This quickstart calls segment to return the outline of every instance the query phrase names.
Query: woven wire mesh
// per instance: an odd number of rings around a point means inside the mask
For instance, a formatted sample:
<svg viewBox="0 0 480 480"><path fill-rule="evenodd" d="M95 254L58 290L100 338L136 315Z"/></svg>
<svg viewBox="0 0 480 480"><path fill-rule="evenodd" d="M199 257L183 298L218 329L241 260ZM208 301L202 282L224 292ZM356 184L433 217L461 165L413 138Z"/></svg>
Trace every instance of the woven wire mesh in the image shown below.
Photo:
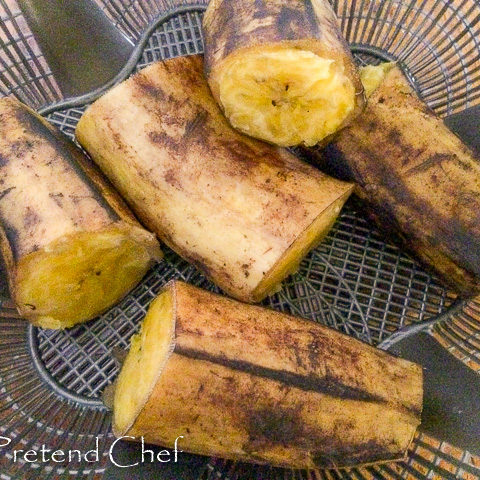
<svg viewBox="0 0 480 480"><path fill-rule="evenodd" d="M13 94L25 103L36 108L61 101L61 94L46 61L35 40L16 2L12 0L0 0L0 43L1 47L0 62L0 93L4 95Z"/></svg>
<svg viewBox="0 0 480 480"><path fill-rule="evenodd" d="M53 447L92 449L97 435L101 442L100 451L105 453L111 441L109 412L103 408L99 399L100 393L116 377L117 369L110 350L115 346L126 347L154 295L170 278L178 278L215 291L219 291L193 267L166 248L165 260L149 272L141 284L123 301L99 319L63 332L38 330L18 321L13 311L4 310L0 321L2 336L0 343L0 433L29 449L45 443ZM268 306L326 324L375 345L404 325L423 321L447 310L454 297L433 277L391 243L367 219L354 199L348 203L326 240L303 261L298 272L285 282L282 290L264 302ZM360 63L376 63L384 59L397 59L427 103L441 115L456 111L479 102L480 73L478 39L480 6L472 0L461 1L454 5L446 0L402 1L333 1L344 33ZM342 472L297 472L212 459L204 473L199 471L199 478L218 479L420 478L436 476L443 478L480 478L480 461L441 442L418 434L407 462ZM100 2L111 19L133 40L146 43L136 68L140 68L156 60L202 52L201 21L202 8L180 11L161 21L146 40L142 34L162 12L175 9L175 2L160 1L128 2L113 0ZM44 107L62 100L40 53L32 49L0 71L0 89L3 94L13 93L30 105ZM476 319L480 314L480 304L472 301L457 318L435 327L438 338L472 367L479 366L480 332ZM107 462L105 454L95 466L75 462L56 465L14 463L6 455L0 459L0 471L5 478L93 478L102 472ZM85 106L51 112L47 119L72 138L75 127ZM4 0L0 0L4 24L21 24L21 15L12 8L6 12ZM4 44L2 55L16 43L34 43L28 34L16 34ZM23 67L24 60L43 66L44 70L30 74ZM14 83L20 76L28 81ZM43 88L43 98L35 92Z"/></svg>

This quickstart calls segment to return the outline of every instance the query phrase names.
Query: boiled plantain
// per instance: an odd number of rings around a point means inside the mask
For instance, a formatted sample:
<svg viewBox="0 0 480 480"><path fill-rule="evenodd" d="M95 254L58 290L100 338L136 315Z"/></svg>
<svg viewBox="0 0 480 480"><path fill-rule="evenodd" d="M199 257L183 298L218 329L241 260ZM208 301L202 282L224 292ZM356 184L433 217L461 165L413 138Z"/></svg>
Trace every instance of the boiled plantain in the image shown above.
<svg viewBox="0 0 480 480"><path fill-rule="evenodd" d="M349 50L339 30L336 17L327 0L211 0L204 17L205 71L214 96L232 125L244 133L280 146L315 145L352 121L362 110L364 103L363 89Z"/></svg>
<svg viewBox="0 0 480 480"><path fill-rule="evenodd" d="M352 189L352 185L332 179L285 151L242 135L230 127L213 99L203 76L203 64L200 56L176 58L154 64L113 89L89 108L80 120L77 129L77 138L129 203L142 221L176 252L195 265L228 294L243 301L256 302L278 289L283 279L298 268L299 263L309 250L323 239L333 224Z"/></svg>
<svg viewBox="0 0 480 480"><path fill-rule="evenodd" d="M141 227L115 192L99 175L81 152L65 137L30 109L16 100L5 98L0 101L0 185L0 245L4 261L7 267L10 293L22 315L36 325L47 328L64 328L93 318L113 305L140 281L153 261L160 258L161 254L156 238Z"/></svg>
<svg viewBox="0 0 480 480"><path fill-rule="evenodd" d="M168 284L150 307L139 334L132 339L131 347L117 381L114 396L113 428L115 436L144 437L145 442L172 447L179 436L181 449L200 454L293 468L335 468L403 459L420 420L422 405L422 370L420 366L390 355L328 328L272 310L240 303L179 282Z"/></svg>
<svg viewBox="0 0 480 480"><path fill-rule="evenodd" d="M440 275L446 283L463 295L471 295L480 292L480 160L421 100L399 68L393 64L384 64L377 67L365 67L361 73L366 89L370 94L368 105L363 114L323 150L310 150L316 163L324 170L340 178L356 182L356 194L364 200L372 217L405 248L417 256L426 267Z"/></svg>

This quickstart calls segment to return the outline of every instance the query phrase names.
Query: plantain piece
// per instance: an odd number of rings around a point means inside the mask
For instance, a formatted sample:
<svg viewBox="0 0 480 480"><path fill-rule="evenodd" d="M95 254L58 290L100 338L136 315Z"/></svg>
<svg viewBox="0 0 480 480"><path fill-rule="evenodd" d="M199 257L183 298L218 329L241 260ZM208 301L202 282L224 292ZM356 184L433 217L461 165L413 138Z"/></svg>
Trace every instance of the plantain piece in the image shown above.
<svg viewBox="0 0 480 480"><path fill-rule="evenodd" d="M364 66L359 70L361 82L363 84L366 97L369 99L375 90L381 85L384 80L386 75L393 69L397 68L395 62L386 62L378 65L368 65Z"/></svg>
<svg viewBox="0 0 480 480"><path fill-rule="evenodd" d="M373 218L390 233L398 234L402 245L413 253L431 270L435 271L453 288L464 296L480 292L480 159L471 152L420 99L399 68L393 64L385 64L378 67L367 67L362 73L367 91L372 92L365 112L347 129L341 132L334 142L323 151L314 150L315 162L328 172L357 183L356 192L365 202Z"/></svg>
<svg viewBox="0 0 480 480"><path fill-rule="evenodd" d="M122 194L143 222L177 253L195 265L231 296L249 302L257 302L278 289L282 280L298 268L299 263L309 250L324 238L352 190L353 185L334 180L285 151L242 135L230 127L215 103L202 74L203 66L201 56L175 58L154 64L113 89L89 108L79 122L76 133L78 140Z"/></svg>
<svg viewBox="0 0 480 480"><path fill-rule="evenodd" d="M139 225L117 195L76 147L32 110L14 99L5 98L0 100L0 248L7 268L10 293L20 313L34 324L46 328L66 328L95 317L113 305L138 283L154 260L161 256L157 240Z"/></svg>
<svg viewBox="0 0 480 480"><path fill-rule="evenodd" d="M115 385L113 429L116 436L144 437L145 442L170 447L180 435L179 448L194 453L293 468L334 468L404 459L407 449L420 422L423 383L421 367L378 350L352 338L320 325L260 307L243 304L180 282L171 282L151 305L139 334L132 339L131 348Z"/></svg>
<svg viewBox="0 0 480 480"><path fill-rule="evenodd" d="M335 15L327 0L211 0L204 16L205 71L214 96L232 125L244 133L280 146L315 145L348 124L361 112L365 101L362 86L349 49L339 29Z"/></svg>

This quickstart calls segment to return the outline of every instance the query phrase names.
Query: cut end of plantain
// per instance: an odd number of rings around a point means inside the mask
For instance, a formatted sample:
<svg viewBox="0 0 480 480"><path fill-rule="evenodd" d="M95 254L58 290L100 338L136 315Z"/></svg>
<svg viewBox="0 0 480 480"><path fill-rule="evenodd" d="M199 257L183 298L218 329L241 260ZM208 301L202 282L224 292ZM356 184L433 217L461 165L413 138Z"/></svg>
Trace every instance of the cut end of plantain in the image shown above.
<svg viewBox="0 0 480 480"><path fill-rule="evenodd" d="M113 431L116 436L123 436L133 424L149 397L160 375L162 370L174 348L174 334L175 324L174 311L174 298L173 289L166 288L152 303L142 324L141 331L132 338L130 349L116 383L114 398L114 408Z"/></svg>
<svg viewBox="0 0 480 480"><path fill-rule="evenodd" d="M226 116L234 127L249 135L283 147L303 144L311 147L338 130L352 113L355 107L355 88L351 80L345 72L343 63L321 57L313 52L291 47L276 46L244 49L226 59L217 70L215 82L218 86L220 101Z"/></svg>
<svg viewBox="0 0 480 480"><path fill-rule="evenodd" d="M255 290L253 294L253 302L258 303L267 296L277 292L281 289L282 281L288 276L295 273L298 269L303 258L325 238L335 222L345 202L348 198L354 186L350 190L346 191L344 195L331 204L322 214L318 216L312 224L302 233L260 283Z"/></svg>
<svg viewBox="0 0 480 480"><path fill-rule="evenodd" d="M17 266L17 277L16 302L22 314L34 324L43 328L62 329L93 318L105 311L129 292L143 277L152 263L152 256L147 247L120 229L111 229L107 231L93 232L81 232L62 239L22 258Z"/></svg>
<svg viewBox="0 0 480 480"><path fill-rule="evenodd" d="M379 65L369 65L365 66L360 69L360 78L364 88L367 98L369 98L376 89L380 86L384 79L386 75L390 70L396 66L396 62L386 62Z"/></svg>

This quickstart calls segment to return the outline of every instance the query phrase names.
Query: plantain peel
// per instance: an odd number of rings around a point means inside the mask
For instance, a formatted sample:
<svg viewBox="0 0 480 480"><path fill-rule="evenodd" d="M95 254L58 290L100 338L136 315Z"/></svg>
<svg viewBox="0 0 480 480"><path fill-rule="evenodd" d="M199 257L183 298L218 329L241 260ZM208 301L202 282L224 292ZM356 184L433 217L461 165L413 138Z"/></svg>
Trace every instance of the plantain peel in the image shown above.
<svg viewBox="0 0 480 480"><path fill-rule="evenodd" d="M378 65L367 65L361 68L360 68L359 72L361 81L364 87L365 93L368 99L372 95L375 90L380 86L384 79L387 73L394 68L395 68L396 64L395 62L385 62Z"/></svg>
<svg viewBox="0 0 480 480"><path fill-rule="evenodd" d="M355 106L355 89L352 82L345 73L343 65L331 59L321 57L310 51L281 47L273 47L260 50L254 49L234 56L226 61L218 76L221 105L232 126L249 135L284 147L302 144L312 146L336 132L353 111Z"/></svg>
<svg viewBox="0 0 480 480"><path fill-rule="evenodd" d="M325 236L352 190L353 185L331 179L285 150L243 135L231 127L217 106L203 75L204 64L200 55L171 59L153 64L110 91L87 110L77 126L77 138L142 220L171 248L198 268L227 294L245 302L258 302L277 289L285 276L296 269L303 256Z"/></svg>

